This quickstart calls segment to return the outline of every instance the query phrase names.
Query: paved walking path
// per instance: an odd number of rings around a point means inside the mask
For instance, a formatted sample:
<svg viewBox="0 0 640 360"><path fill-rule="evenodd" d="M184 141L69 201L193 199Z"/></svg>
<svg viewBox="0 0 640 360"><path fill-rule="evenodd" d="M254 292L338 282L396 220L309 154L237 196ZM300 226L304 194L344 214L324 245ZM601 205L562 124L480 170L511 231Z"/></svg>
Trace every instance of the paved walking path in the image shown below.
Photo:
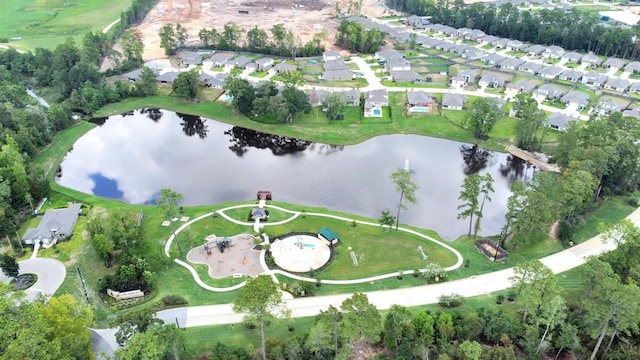
<svg viewBox="0 0 640 360"><path fill-rule="evenodd" d="M389 308L392 304L396 304L409 307L436 303L441 295L455 293L468 297L486 294L506 289L512 285L509 279L513 274L513 268L442 283L408 288L370 292L366 293L371 303L381 310ZM165 310L157 313L157 317L171 323L178 322L181 327L190 327L238 323L242 321L243 315L234 313L229 303L220 305L198 306ZM615 248L615 244L611 241L604 243L599 235L590 240L563 251L539 259L555 273L561 273L584 264L586 256L597 255ZM313 316L332 305L337 307L352 294L331 295L292 299L286 301L293 317L302 317ZM640 225L640 208L627 217L636 226Z"/></svg>

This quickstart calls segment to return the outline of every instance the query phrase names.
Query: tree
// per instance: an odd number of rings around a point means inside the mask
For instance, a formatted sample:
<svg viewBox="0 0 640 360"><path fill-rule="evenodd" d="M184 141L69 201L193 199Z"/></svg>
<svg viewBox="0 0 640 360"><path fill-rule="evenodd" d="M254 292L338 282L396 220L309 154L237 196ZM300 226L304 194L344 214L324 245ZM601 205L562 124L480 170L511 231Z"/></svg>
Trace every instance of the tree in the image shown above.
<svg viewBox="0 0 640 360"><path fill-rule="evenodd" d="M94 315L91 308L78 301L78 299L68 294L57 297L52 297L41 310L44 321L51 327L50 339L59 341L63 352L67 353L74 359L84 359L91 358L93 346L91 339L91 333L88 328L93 324Z"/></svg>
<svg viewBox="0 0 640 360"><path fill-rule="evenodd" d="M458 200L464 202L458 206L459 211L457 218L460 219L464 219L469 218L468 235L470 238L472 230L473 217L478 213L479 205L480 186L481 180L481 175L477 174L473 174L466 177L463 181L461 193L459 195Z"/></svg>
<svg viewBox="0 0 640 360"><path fill-rule="evenodd" d="M331 304L326 311L321 311L316 317L316 322L309 332L305 344L307 349L318 358L327 358L331 356L336 357L338 353L339 343L339 326L342 316L341 312Z"/></svg>
<svg viewBox="0 0 640 360"><path fill-rule="evenodd" d="M186 72L180 72L172 84L172 88L175 95L188 99L194 99L198 96L199 81L197 72L194 70Z"/></svg>
<svg viewBox="0 0 640 360"><path fill-rule="evenodd" d="M248 51L253 52L261 53L267 48L268 44L268 37L266 31L256 26L255 26L249 30L246 35L246 46Z"/></svg>
<svg viewBox="0 0 640 360"><path fill-rule="evenodd" d="M386 228L387 233L388 232L395 222L395 217L391 214L389 209L382 211L381 214L380 218L378 220L381 227Z"/></svg>
<svg viewBox="0 0 640 360"><path fill-rule="evenodd" d="M174 216L175 207L183 198L182 194L167 188L163 188L160 192L160 197L158 200L157 204L163 208L166 208L167 213L167 217L170 218Z"/></svg>
<svg viewBox="0 0 640 360"><path fill-rule="evenodd" d="M286 102L288 110L292 117L293 117L300 113L305 113L307 114L311 112L312 108L311 104L307 95L305 92L299 89L292 86L286 86L282 92L282 96Z"/></svg>
<svg viewBox="0 0 640 360"><path fill-rule="evenodd" d="M538 322L544 326L544 331L536 351L538 352L542 349L550 330L554 329L558 325L564 322L566 315L566 308L564 299L560 296L556 294L550 301L543 304L541 313Z"/></svg>
<svg viewBox="0 0 640 360"><path fill-rule="evenodd" d="M159 342L156 336L150 332L146 332L142 333L136 333L129 339L124 347L116 351L116 360L154 360L163 358L166 351L166 347L164 343Z"/></svg>
<svg viewBox="0 0 640 360"><path fill-rule="evenodd" d="M153 308L143 308L141 309L134 309L119 316L111 326L118 326L118 330L116 333L116 339L120 345L125 344L135 333L145 333L149 328L155 324L163 324L162 320L155 318L155 314Z"/></svg>
<svg viewBox="0 0 640 360"><path fill-rule="evenodd" d="M402 347L405 342L410 342L415 335L414 326L413 328L412 321L413 317L411 312L407 308L393 304L385 317L383 328L383 343L387 349L397 356L398 354L398 349Z"/></svg>
<svg viewBox="0 0 640 360"><path fill-rule="evenodd" d="M332 92L329 96L328 95L322 103L322 107L325 112L327 118L330 120L336 119L342 112L346 104L344 98L341 94L336 92Z"/></svg>
<svg viewBox="0 0 640 360"><path fill-rule="evenodd" d="M141 35L137 32L131 29L127 29L122 35L120 41L123 53L125 57L125 61L132 64L138 65L142 64L142 57L144 46Z"/></svg>
<svg viewBox="0 0 640 360"><path fill-rule="evenodd" d="M501 107L495 100L490 98L479 97L474 100L468 108L464 119L464 123L467 124L473 133L476 139L487 139L496 122L502 117L503 113Z"/></svg>
<svg viewBox="0 0 640 360"><path fill-rule="evenodd" d="M240 37L241 31L237 24L233 22L227 22L224 26L221 39L220 40L220 47L226 50L234 50L238 48L238 41Z"/></svg>
<svg viewBox="0 0 640 360"><path fill-rule="evenodd" d="M477 236L477 233L480 228L481 218L482 220L484 206L486 201L491 201L489 194L494 192L493 185L493 178L490 173L488 173L481 177L480 194L481 199L480 202L480 206L477 213L476 222L474 229L474 237Z"/></svg>
<svg viewBox="0 0 640 360"><path fill-rule="evenodd" d="M578 328L574 325L567 322L561 323L560 331L554 342L554 347L559 350L556 354L555 359L557 359L564 349L574 350L580 350L581 346L580 339L578 335Z"/></svg>
<svg viewBox="0 0 640 360"><path fill-rule="evenodd" d="M165 55L175 55L178 45L177 34L173 24L169 23L163 26L160 31L159 34L161 40L160 47L165 48Z"/></svg>
<svg viewBox="0 0 640 360"><path fill-rule="evenodd" d="M523 304L524 308L522 322L526 321L530 311L534 311L534 315L537 320L538 312L549 296L553 296L557 291L555 276L551 270L538 260L532 260L513 267L514 275L508 279L512 282L514 288L520 296L520 300Z"/></svg>
<svg viewBox="0 0 640 360"><path fill-rule="evenodd" d="M142 70L140 77L135 83L135 92L137 96L143 97L155 95L157 92L157 85L156 76L152 69L145 66Z"/></svg>
<svg viewBox="0 0 640 360"><path fill-rule="evenodd" d="M233 302L233 312L243 312L254 318L258 321L260 327L261 343L261 351L263 360L266 360L265 326L265 322L267 318L281 314L286 314L287 310L283 301L277 285L269 275L260 275L247 281L246 285L242 289L240 294Z"/></svg>
<svg viewBox="0 0 640 360"><path fill-rule="evenodd" d="M18 276L20 267L18 263L14 257L10 255L6 254L2 254L0 258L0 267L2 271L6 276L14 278Z"/></svg>
<svg viewBox="0 0 640 360"><path fill-rule="evenodd" d="M341 309L343 314L342 323L343 335L352 342L354 346L353 353L353 357L355 360L359 359L361 347L364 342L376 343L379 339L381 328L381 317L376 307L369 302L367 296L362 293L354 293L351 298L344 300L341 305Z"/></svg>
<svg viewBox="0 0 640 360"><path fill-rule="evenodd" d="M185 45L187 38L186 28L181 25L180 23L176 23L175 28L177 47L182 47Z"/></svg>
<svg viewBox="0 0 640 360"><path fill-rule="evenodd" d="M473 341L465 340L459 345L459 349L463 356L464 360L479 360L482 353L482 346L477 341Z"/></svg>
<svg viewBox="0 0 640 360"><path fill-rule="evenodd" d="M400 209L406 209L405 201L412 204L416 204L417 200L415 196L415 192L419 189L419 186L412 181L410 172L405 169L401 169L394 172L390 176L392 181L395 185L398 192L400 192L400 198L397 207L398 208L396 218L396 230L398 230L399 224Z"/></svg>
<svg viewBox="0 0 640 360"><path fill-rule="evenodd" d="M533 98L531 94L521 93L516 96L516 102L513 107L515 114L516 122L515 131L516 143L518 147L527 150L537 150L542 142L544 125L546 118L545 112L539 109L537 101Z"/></svg>

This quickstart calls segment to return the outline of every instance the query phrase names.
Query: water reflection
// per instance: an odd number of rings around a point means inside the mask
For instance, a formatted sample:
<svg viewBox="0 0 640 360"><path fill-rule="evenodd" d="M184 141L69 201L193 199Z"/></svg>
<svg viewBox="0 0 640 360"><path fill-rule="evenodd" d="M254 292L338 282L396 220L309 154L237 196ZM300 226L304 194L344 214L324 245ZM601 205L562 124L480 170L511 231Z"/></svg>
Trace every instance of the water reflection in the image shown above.
<svg viewBox="0 0 640 360"><path fill-rule="evenodd" d="M416 194L417 202L401 214L401 221L415 226L433 229L446 239L453 239L466 231L466 221L456 219L459 203L458 198L463 180L471 172L491 173L495 180L492 201L485 206L481 234L497 234L503 224L507 200L513 180L528 173L504 154L490 152L467 144L413 135L399 135L381 136L353 146L333 146L260 133L205 119L191 119L172 112L142 110L129 115L112 116L102 126L94 128L77 141L61 165L62 173L58 183L74 189L137 204L153 203L162 188L170 188L184 195L183 205L200 205L253 199L258 189L272 190L275 200L296 203L305 206L317 206L377 218L382 210L393 209L398 199L398 193L389 178L390 173L404 167L406 159L410 160L413 180L421 187ZM200 133L206 136L199 141L192 141ZM185 122L189 123L189 135L185 130Z"/></svg>
<svg viewBox="0 0 640 360"><path fill-rule="evenodd" d="M500 166L500 174L511 182L519 179L527 182L532 180L537 168L524 160L518 157L508 154L506 160L506 162Z"/></svg>
<svg viewBox="0 0 640 360"><path fill-rule="evenodd" d="M203 139L207 137L208 128L204 121L201 117L187 114L177 113L178 117L182 120L181 124L184 134L190 137L197 134L199 138Z"/></svg>
<svg viewBox="0 0 640 360"><path fill-rule="evenodd" d="M155 108L148 108L150 109L145 109L141 110L141 113L146 113L148 118L154 121L154 122L158 122L161 118L163 113L162 110Z"/></svg>

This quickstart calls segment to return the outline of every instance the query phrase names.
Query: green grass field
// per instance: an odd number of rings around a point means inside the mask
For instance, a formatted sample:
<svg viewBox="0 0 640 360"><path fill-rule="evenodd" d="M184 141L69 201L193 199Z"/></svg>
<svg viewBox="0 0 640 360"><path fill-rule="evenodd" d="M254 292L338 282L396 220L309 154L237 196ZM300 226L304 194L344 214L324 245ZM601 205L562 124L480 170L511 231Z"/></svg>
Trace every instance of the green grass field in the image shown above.
<svg viewBox="0 0 640 360"><path fill-rule="evenodd" d="M13 41L9 44L20 49L31 50L37 47L52 48L61 43L68 37L73 37L77 44L88 31L100 32L106 26L120 17L120 13L131 4L131 0L3 0L0 15L0 37L9 38L21 37L21 40Z"/></svg>

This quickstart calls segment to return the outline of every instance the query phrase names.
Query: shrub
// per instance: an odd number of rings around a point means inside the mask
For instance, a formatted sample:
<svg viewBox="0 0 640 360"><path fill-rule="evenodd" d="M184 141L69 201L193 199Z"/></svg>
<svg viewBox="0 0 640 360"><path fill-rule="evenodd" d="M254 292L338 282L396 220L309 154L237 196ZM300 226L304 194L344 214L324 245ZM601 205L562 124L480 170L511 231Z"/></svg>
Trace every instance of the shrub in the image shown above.
<svg viewBox="0 0 640 360"><path fill-rule="evenodd" d="M558 237L560 241L564 244L568 244L573 240L573 236L574 228L568 221L562 221L559 223L558 232Z"/></svg>
<svg viewBox="0 0 640 360"><path fill-rule="evenodd" d="M640 206L640 198L638 197L633 197L629 199L629 204L632 206L636 207Z"/></svg>
<svg viewBox="0 0 640 360"><path fill-rule="evenodd" d="M182 297L178 295L168 295L164 297L163 297L161 301L166 306L171 306L184 305L188 304L187 300Z"/></svg>
<svg viewBox="0 0 640 360"><path fill-rule="evenodd" d="M438 300L438 304L443 307L450 308L458 307L462 305L464 299L461 295L453 293L452 294L440 296Z"/></svg>

